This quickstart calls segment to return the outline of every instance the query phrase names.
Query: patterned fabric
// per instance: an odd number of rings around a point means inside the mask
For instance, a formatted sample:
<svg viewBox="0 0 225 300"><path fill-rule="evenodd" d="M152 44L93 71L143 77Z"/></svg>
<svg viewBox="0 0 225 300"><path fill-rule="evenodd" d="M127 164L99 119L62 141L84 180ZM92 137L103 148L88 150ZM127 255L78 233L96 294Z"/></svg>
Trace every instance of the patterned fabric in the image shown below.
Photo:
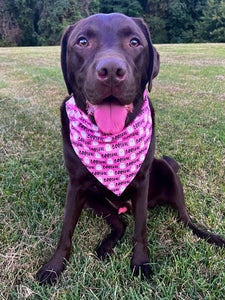
<svg viewBox="0 0 225 300"><path fill-rule="evenodd" d="M73 95L66 103L66 110L69 120L70 134L70 138L73 149L82 162L90 172L93 175L105 186L119 197L137 174L146 156L150 144L152 132L152 119L146 90L144 93L144 100L145 100L140 113L130 125L126 127L118 134L110 135L101 132L98 127L91 122L88 115L86 114L77 107Z"/></svg>

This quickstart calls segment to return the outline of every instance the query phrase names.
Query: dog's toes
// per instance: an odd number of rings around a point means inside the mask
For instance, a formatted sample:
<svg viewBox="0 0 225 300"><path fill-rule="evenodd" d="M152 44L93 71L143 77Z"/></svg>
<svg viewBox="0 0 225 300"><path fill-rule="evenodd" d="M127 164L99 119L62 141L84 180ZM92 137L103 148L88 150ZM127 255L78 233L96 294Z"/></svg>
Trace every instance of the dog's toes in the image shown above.
<svg viewBox="0 0 225 300"><path fill-rule="evenodd" d="M98 257L101 261L103 261L110 255L111 251L111 250L104 248L106 247L100 246L97 250L96 248L96 252Z"/></svg>
<svg viewBox="0 0 225 300"><path fill-rule="evenodd" d="M42 285L48 284L51 285L56 282L59 276L63 270L64 268L64 266L58 267L57 268L52 265L48 263L46 265L42 266L39 270L36 275L37 280L41 286Z"/></svg>
<svg viewBox="0 0 225 300"><path fill-rule="evenodd" d="M150 278L150 277L153 272L151 267L149 263L150 262L145 262L147 263L144 263L140 265L133 265L132 263L131 268L134 276L136 276L136 277L140 275L141 276L141 280L147 279Z"/></svg>
<svg viewBox="0 0 225 300"><path fill-rule="evenodd" d="M48 284L51 285L55 282L57 281L58 276L54 270L44 270L42 269L38 271L36 276L37 280L38 281L40 285Z"/></svg>

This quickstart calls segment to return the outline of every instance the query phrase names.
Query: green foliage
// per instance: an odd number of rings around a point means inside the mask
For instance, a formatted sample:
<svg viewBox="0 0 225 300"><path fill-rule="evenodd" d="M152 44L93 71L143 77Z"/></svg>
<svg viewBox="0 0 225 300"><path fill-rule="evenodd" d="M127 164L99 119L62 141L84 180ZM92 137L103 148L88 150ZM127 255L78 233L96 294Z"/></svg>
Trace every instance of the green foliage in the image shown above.
<svg viewBox="0 0 225 300"><path fill-rule="evenodd" d="M144 19L145 19L146 23L149 25L152 39L153 43L159 44L162 43L166 43L168 40L166 25L165 21L158 16L152 16L146 15Z"/></svg>
<svg viewBox="0 0 225 300"><path fill-rule="evenodd" d="M36 41L34 33L35 19L35 5L36 1L32 0L7 0L9 1L5 1L5 4L8 12L11 17L12 15L14 20L15 19L20 29L22 30L23 34L23 38L21 42L21 45L31 45L36 44Z"/></svg>
<svg viewBox="0 0 225 300"><path fill-rule="evenodd" d="M202 15L202 12L205 6L205 0L194 0L196 1L188 0L170 0L168 6L166 17L167 28L168 36L169 41L173 43L181 43L179 42L185 43L194 41L196 28L195 28L199 21Z"/></svg>
<svg viewBox="0 0 225 300"><path fill-rule="evenodd" d="M141 15L142 11L142 7L139 1L137 0L126 0L122 1L118 0L101 0L100 3L100 12L103 13L112 13L119 12L127 15L133 17L138 17Z"/></svg>
<svg viewBox="0 0 225 300"><path fill-rule="evenodd" d="M207 5L203 11L203 16L201 17L201 21L197 26L197 30L198 38L200 41L209 42L225 42L225 4L224 0L207 0Z"/></svg>
<svg viewBox="0 0 225 300"><path fill-rule="evenodd" d="M82 16L79 9L78 4L76 0L56 0L58 1L50 0L45 0L41 7L40 14L40 19L37 24L38 29L36 34L37 36L37 40L39 45L55 45L59 43L62 33L66 26L70 24L74 23L79 20Z"/></svg>
<svg viewBox="0 0 225 300"><path fill-rule="evenodd" d="M201 42L225 42L225 4L224 0L122 0L37 0L0 0L0 46L11 46L20 45L24 46L47 45L54 45L59 44L62 33L64 29L68 24L72 24L84 17L97 13L109 13L118 12L135 17L143 17L149 26L151 30L152 39L154 43L178 43Z"/></svg>
<svg viewBox="0 0 225 300"><path fill-rule="evenodd" d="M151 35L152 39L154 43L163 43L168 42L167 32L166 25L166 20L165 15L166 17L166 12L168 9L168 5L167 1L155 0L148 0L146 3L145 10L144 19L149 26L150 27Z"/></svg>

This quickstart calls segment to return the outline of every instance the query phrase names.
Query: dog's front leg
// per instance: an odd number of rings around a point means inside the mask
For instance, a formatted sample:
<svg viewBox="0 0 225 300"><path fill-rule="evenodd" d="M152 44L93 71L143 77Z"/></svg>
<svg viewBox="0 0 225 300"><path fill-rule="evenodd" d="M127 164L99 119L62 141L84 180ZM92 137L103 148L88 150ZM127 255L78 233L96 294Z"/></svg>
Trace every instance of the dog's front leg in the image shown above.
<svg viewBox="0 0 225 300"><path fill-rule="evenodd" d="M50 284L54 282L58 277L65 267L65 260L69 259L72 243L72 236L76 225L84 205L85 199L83 189L77 187L77 181L70 180L68 185L64 217L63 224L61 233L59 241L55 252L51 259L48 263L41 267L37 274L37 278L41 285L42 284L48 283Z"/></svg>
<svg viewBox="0 0 225 300"><path fill-rule="evenodd" d="M147 221L148 189L149 176L147 173L144 177L144 181L142 177L140 182L139 180L139 185L137 191L132 200L132 204L134 212L135 220L135 229L133 241L134 247L132 260L131 264L131 268L133 272L134 276L138 276L141 271L141 278L144 279L144 277L149 278L152 271L151 267L149 264L149 253L147 245L147 229L146 225Z"/></svg>

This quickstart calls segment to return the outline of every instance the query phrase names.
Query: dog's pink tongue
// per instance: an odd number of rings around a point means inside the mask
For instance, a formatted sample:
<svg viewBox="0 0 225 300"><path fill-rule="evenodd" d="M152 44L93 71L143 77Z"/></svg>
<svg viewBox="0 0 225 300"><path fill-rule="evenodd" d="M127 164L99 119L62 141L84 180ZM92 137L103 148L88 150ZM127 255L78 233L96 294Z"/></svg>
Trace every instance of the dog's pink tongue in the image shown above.
<svg viewBox="0 0 225 300"><path fill-rule="evenodd" d="M114 103L102 103L104 104L97 105L94 113L94 117L97 124L97 125L102 132L106 134L114 134L118 133L122 131L125 125L125 121L127 116L127 110L124 106Z"/></svg>

